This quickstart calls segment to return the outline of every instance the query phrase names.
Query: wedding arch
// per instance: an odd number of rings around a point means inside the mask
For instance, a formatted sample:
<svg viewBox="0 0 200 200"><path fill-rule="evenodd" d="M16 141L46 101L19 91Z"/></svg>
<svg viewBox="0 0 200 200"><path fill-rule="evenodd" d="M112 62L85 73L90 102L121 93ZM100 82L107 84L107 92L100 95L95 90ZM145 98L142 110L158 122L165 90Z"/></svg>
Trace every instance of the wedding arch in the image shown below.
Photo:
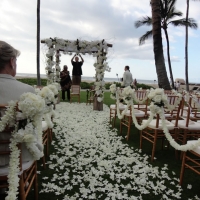
<svg viewBox="0 0 200 200"><path fill-rule="evenodd" d="M86 54L92 55L97 58L96 62L94 63L95 71L96 71L95 78L95 93L96 99L98 102L102 102L103 98L104 90L104 84L105 86L104 77L105 71L111 72L110 71L111 69L106 61L107 59L106 55L107 57L108 48L113 46L111 45L113 44L108 44L104 39L102 40L90 41L90 42L83 40L67 40L54 37L56 38L50 38L41 40L41 44L42 43L46 44L48 48L48 52L46 53L47 61L47 65L45 69L46 71L47 76L48 84L51 84L53 82L59 82L60 80L60 61L61 51L64 54L72 55L73 52L77 53Z"/></svg>

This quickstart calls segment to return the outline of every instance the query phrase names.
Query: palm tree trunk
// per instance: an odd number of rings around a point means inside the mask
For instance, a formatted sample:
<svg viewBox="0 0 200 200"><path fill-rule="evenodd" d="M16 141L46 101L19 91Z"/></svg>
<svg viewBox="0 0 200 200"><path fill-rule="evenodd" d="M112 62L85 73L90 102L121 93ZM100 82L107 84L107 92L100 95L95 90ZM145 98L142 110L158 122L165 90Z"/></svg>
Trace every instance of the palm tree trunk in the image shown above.
<svg viewBox="0 0 200 200"><path fill-rule="evenodd" d="M169 90L171 89L167 75L164 58L163 51L162 39L161 32L161 24L160 5L160 0L151 0L152 14L152 23L153 27L152 28L153 36L154 54L156 69L158 80L159 87L161 87L165 89L165 90Z"/></svg>
<svg viewBox="0 0 200 200"><path fill-rule="evenodd" d="M169 68L170 76L172 87L173 89L174 87L174 82L172 70L171 64L170 53L169 39L167 29L164 29L165 34L167 43L167 49L168 63Z"/></svg>
<svg viewBox="0 0 200 200"><path fill-rule="evenodd" d="M37 85L39 86L41 85L40 72L40 0L37 0L37 53L36 57L37 63Z"/></svg>
<svg viewBox="0 0 200 200"><path fill-rule="evenodd" d="M186 24L186 29L185 44L185 75L186 87L186 91L189 91L189 87L188 72L188 24ZM189 13L189 0L186 0L187 7L186 10L186 22L188 21Z"/></svg>

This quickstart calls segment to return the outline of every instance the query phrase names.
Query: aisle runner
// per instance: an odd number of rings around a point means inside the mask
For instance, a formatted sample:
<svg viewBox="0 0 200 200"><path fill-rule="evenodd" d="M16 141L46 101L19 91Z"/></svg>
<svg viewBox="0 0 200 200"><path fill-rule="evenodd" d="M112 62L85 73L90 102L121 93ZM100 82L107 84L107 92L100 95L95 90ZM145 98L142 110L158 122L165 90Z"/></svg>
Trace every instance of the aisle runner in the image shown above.
<svg viewBox="0 0 200 200"><path fill-rule="evenodd" d="M182 189L178 186L178 181L176 177L172 179L168 176L166 164L160 171L157 167L151 166L148 161L148 156L142 156L138 150L129 147L128 145L121 142L121 137L117 136L116 130L110 130L109 122L109 108L104 105L104 111L93 111L91 106L87 106L84 104L78 104L60 103L57 107L57 115L54 121L58 124L54 129L56 136L56 140L53 144L57 152L50 156L49 168L53 169L54 173L51 178L44 177L43 188L41 192L53 192L58 195L58 199L114 199L143 199L147 195L153 199L176 199L180 198ZM170 172L172 177L172 172Z"/></svg>

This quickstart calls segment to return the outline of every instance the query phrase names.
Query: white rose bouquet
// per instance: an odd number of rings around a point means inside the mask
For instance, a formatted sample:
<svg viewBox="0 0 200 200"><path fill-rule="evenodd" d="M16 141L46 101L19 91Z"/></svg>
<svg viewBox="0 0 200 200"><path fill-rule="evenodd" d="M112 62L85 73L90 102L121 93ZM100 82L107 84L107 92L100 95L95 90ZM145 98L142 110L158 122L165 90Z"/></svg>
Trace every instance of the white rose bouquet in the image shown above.
<svg viewBox="0 0 200 200"><path fill-rule="evenodd" d="M112 99L116 99L116 90L117 92L116 84L112 84L111 86L110 84L110 89L111 95L110 96Z"/></svg>

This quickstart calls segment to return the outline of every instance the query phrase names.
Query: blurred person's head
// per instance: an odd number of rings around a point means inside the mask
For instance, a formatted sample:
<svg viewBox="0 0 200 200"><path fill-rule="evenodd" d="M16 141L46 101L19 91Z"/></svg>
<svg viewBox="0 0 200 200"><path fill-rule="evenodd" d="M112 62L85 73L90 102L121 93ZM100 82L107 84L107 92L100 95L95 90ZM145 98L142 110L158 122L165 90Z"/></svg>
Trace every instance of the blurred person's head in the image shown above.
<svg viewBox="0 0 200 200"><path fill-rule="evenodd" d="M64 65L63 68L64 71L67 71L68 70L68 66L66 65Z"/></svg>
<svg viewBox="0 0 200 200"><path fill-rule="evenodd" d="M129 72L129 66L125 66L124 70L127 71L128 70Z"/></svg>
<svg viewBox="0 0 200 200"><path fill-rule="evenodd" d="M76 63L77 62L79 61L79 57L77 55L75 58Z"/></svg>
<svg viewBox="0 0 200 200"><path fill-rule="evenodd" d="M0 41L0 74L8 74L13 76L13 78L16 74L17 64L17 58L20 54L20 51L17 50L7 43L3 41Z"/></svg>

